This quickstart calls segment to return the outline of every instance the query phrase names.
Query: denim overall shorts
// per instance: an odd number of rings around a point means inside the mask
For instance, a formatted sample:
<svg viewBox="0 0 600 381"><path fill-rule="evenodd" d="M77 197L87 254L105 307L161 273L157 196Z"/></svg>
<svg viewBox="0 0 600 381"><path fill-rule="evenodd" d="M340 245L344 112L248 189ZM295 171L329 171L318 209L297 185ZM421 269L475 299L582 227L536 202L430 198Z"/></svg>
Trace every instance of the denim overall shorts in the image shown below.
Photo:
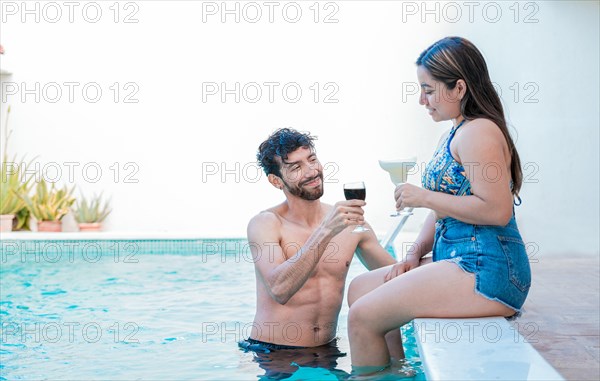
<svg viewBox="0 0 600 381"><path fill-rule="evenodd" d="M531 272L525 245L520 235L514 215L506 226L475 225L462 222L451 217L442 218L436 222L433 250L433 261L447 261L455 263L465 271L475 275L475 292L491 300L497 301L515 310L515 316L519 315L528 293L531 283Z"/></svg>

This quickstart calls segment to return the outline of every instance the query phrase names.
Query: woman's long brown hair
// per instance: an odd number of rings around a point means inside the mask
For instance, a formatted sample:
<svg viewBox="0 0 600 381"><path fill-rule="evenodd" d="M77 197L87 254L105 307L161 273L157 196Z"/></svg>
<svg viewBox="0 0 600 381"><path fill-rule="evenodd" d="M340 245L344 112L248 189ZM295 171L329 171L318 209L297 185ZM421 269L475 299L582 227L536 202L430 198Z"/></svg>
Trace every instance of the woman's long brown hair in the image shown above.
<svg viewBox="0 0 600 381"><path fill-rule="evenodd" d="M460 104L462 116L469 121L478 118L485 118L494 122L501 130L507 142L511 158L511 175L513 183L512 190L513 195L517 197L522 185L523 178L520 159L513 140L508 130L501 101L491 81L485 60L480 51L469 41L460 37L447 37L436 42L420 54L416 64L425 68L431 75L436 80L444 83L452 91L459 79L464 80L467 86L467 91Z"/></svg>

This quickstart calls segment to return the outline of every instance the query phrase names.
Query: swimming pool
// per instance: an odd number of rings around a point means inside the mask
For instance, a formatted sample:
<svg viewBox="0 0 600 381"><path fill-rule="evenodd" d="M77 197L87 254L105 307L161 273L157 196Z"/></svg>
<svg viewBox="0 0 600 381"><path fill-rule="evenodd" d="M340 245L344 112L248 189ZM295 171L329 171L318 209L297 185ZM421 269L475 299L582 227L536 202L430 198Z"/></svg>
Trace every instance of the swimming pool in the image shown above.
<svg viewBox="0 0 600 381"><path fill-rule="evenodd" d="M0 374L2 380L28 379L162 379L235 380L272 379L265 376L270 359L259 359L255 354L237 349L237 341L248 336L255 311L255 285L253 264L243 240L211 241L212 249L200 248L200 240L191 246L181 242L153 242L143 244L133 241L53 241L27 243L3 240L0 276L1 357ZM349 355L338 358L334 369L298 367L291 362L302 364L303 359L291 359L277 378L302 379L345 379L351 368L346 327L347 307L344 301L338 328L339 350ZM424 380L411 327L408 323L405 346L409 363L417 372L416 379ZM359 261L353 261L347 284L356 275L366 271Z"/></svg>

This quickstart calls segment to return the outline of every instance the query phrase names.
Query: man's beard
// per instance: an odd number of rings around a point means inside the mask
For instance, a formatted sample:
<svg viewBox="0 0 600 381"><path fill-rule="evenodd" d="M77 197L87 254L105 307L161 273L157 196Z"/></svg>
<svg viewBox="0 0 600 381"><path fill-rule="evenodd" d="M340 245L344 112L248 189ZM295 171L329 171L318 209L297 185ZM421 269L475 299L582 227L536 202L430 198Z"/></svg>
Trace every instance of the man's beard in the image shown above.
<svg viewBox="0 0 600 381"><path fill-rule="evenodd" d="M323 174L319 173L318 175L311 179L304 181L297 185L292 186L284 181L282 178L282 180L286 190L291 194L295 196L308 201L312 201L320 199L322 196L324 191L323 178ZM314 188L309 191L302 186L313 181L318 178L321 180L320 187Z"/></svg>

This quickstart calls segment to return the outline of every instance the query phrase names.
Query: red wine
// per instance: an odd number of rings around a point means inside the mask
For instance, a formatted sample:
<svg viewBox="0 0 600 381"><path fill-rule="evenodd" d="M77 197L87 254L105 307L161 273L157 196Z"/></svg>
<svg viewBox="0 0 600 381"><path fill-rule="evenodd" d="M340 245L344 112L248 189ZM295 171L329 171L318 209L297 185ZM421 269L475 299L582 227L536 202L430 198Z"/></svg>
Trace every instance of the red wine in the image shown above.
<svg viewBox="0 0 600 381"><path fill-rule="evenodd" d="M360 189L344 189L344 192L346 200L357 200L355 199L361 200L365 200L366 198L366 191L365 187Z"/></svg>

